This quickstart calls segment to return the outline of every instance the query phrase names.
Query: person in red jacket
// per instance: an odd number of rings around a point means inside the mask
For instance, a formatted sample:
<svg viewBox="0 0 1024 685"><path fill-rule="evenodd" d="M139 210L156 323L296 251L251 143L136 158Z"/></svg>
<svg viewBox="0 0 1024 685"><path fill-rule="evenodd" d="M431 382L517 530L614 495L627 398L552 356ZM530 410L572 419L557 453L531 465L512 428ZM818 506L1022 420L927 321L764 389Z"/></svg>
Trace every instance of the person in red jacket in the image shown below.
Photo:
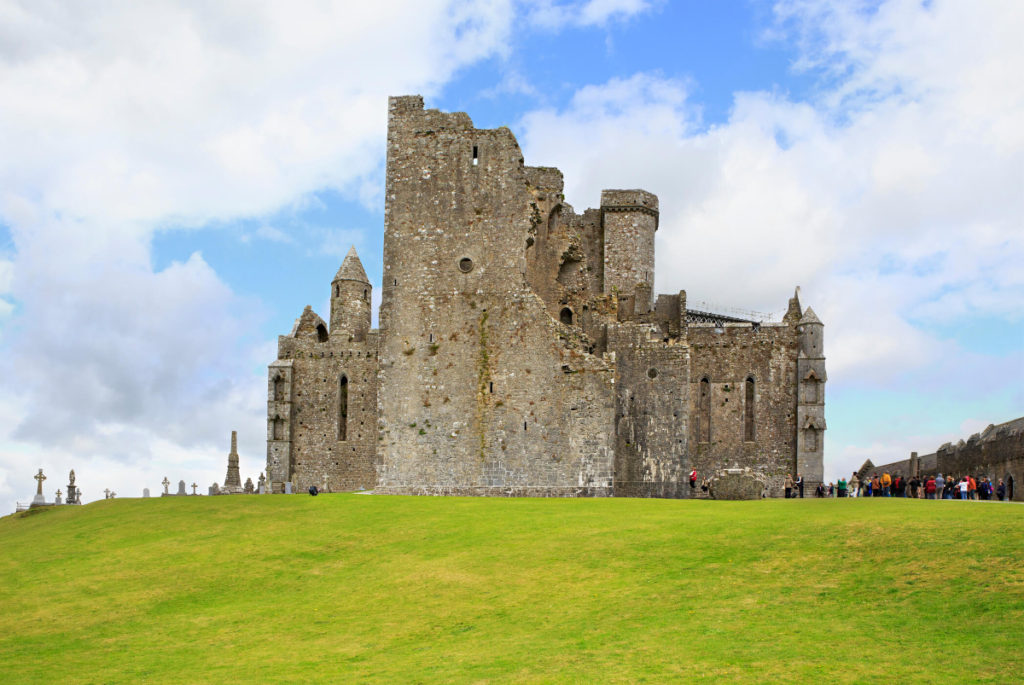
<svg viewBox="0 0 1024 685"><path fill-rule="evenodd" d="M695 489L697 478L697 472L695 468L690 472L689 482L691 489Z"/></svg>
<svg viewBox="0 0 1024 685"><path fill-rule="evenodd" d="M935 478L930 476L925 484L925 491L926 499L935 499L936 485Z"/></svg>

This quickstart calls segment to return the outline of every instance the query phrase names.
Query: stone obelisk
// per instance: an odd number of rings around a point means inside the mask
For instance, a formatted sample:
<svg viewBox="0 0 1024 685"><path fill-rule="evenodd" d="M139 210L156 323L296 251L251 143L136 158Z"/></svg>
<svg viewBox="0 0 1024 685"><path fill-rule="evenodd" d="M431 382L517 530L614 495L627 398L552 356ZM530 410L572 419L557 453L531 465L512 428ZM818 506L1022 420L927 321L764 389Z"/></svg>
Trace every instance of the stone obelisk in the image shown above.
<svg viewBox="0 0 1024 685"><path fill-rule="evenodd" d="M239 457L237 451L237 431L232 431L231 436L231 449L228 458L228 467L223 489L222 490L233 494L242 492L242 485L239 472Z"/></svg>

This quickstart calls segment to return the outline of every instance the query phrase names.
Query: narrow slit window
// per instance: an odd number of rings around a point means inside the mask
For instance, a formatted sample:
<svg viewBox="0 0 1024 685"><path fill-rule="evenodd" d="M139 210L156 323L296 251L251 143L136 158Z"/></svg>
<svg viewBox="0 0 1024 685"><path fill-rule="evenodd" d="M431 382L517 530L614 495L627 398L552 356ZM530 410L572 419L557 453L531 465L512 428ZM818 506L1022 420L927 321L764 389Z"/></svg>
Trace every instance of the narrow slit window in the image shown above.
<svg viewBox="0 0 1024 685"><path fill-rule="evenodd" d="M338 407L338 440L344 442L347 438L348 392L348 379L343 373L339 380Z"/></svg>
<svg viewBox="0 0 1024 685"><path fill-rule="evenodd" d="M472 165L477 167L479 161L478 150L478 146L474 145L472 149Z"/></svg>
<svg viewBox="0 0 1024 685"><path fill-rule="evenodd" d="M754 408L755 400L755 381L751 376L746 380L745 389L744 424L744 440L750 442L755 440Z"/></svg>
<svg viewBox="0 0 1024 685"><path fill-rule="evenodd" d="M493 393L493 382L490 382L489 385L489 392L492 393Z"/></svg>
<svg viewBox="0 0 1024 685"><path fill-rule="evenodd" d="M697 418L697 442L711 442L711 400L710 383L708 378L703 378L700 383Z"/></svg>

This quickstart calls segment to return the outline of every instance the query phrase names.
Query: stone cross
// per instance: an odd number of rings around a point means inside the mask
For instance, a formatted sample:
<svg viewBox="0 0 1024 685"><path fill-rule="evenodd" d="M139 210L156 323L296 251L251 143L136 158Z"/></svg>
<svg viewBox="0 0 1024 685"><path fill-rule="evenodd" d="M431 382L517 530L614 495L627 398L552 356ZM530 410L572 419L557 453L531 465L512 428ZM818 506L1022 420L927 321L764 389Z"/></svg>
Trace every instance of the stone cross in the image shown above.
<svg viewBox="0 0 1024 685"><path fill-rule="evenodd" d="M198 494L196 492L197 484L194 482L195 483L191 484L191 488L193 489L193 495L194 495Z"/></svg>
<svg viewBox="0 0 1024 685"><path fill-rule="evenodd" d="M43 470L40 468L36 476L33 477L36 479L38 484L37 487L37 495L42 495L42 487L43 481L48 478L43 474Z"/></svg>
<svg viewBox="0 0 1024 685"><path fill-rule="evenodd" d="M61 490L59 488L56 493L56 494L59 499L62 495L63 494Z"/></svg>
<svg viewBox="0 0 1024 685"><path fill-rule="evenodd" d="M169 479L165 476L161 484L164 486L165 490L164 494L166 495L169 494L169 490L168 490L170 483Z"/></svg>
<svg viewBox="0 0 1024 685"><path fill-rule="evenodd" d="M59 504L58 505L62 504L62 492L59 488L56 493L55 504Z"/></svg>
<svg viewBox="0 0 1024 685"><path fill-rule="evenodd" d="M105 489L104 491L105 495L105 499L110 499L110 496L111 492L109 489Z"/></svg>

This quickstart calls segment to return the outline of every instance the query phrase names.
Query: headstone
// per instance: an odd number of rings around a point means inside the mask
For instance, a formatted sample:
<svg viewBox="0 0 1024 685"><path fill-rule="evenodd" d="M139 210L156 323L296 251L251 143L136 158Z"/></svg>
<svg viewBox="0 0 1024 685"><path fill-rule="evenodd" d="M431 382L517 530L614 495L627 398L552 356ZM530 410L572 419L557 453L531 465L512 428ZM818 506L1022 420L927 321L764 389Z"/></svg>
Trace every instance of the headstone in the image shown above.
<svg viewBox="0 0 1024 685"><path fill-rule="evenodd" d="M247 478L243 490L244 494L254 494L254 485L251 478Z"/></svg>
<svg viewBox="0 0 1024 685"><path fill-rule="evenodd" d="M293 490L291 481L286 481L285 484L285 494L292 494Z"/></svg>
<svg viewBox="0 0 1024 685"><path fill-rule="evenodd" d="M258 481L258 490L260 494L265 494L267 490L267 484L265 475L261 471Z"/></svg>
<svg viewBox="0 0 1024 685"><path fill-rule="evenodd" d="M56 493L55 502L56 505L60 505L63 504L62 499L62 493L60 489L58 489Z"/></svg>
<svg viewBox="0 0 1024 685"><path fill-rule="evenodd" d="M148 498L151 496L148 488L144 488L143 491L143 498Z"/></svg>
<svg viewBox="0 0 1024 685"><path fill-rule="evenodd" d="M165 476L161 484L162 484L164 488L164 492L161 496L169 496L169 490L168 490L170 483L169 479Z"/></svg>
<svg viewBox="0 0 1024 685"><path fill-rule="evenodd" d="M73 469L69 472L69 483L67 487L67 495L66 504L80 504L78 489L75 482L75 473Z"/></svg>
<svg viewBox="0 0 1024 685"><path fill-rule="evenodd" d="M37 474L33 477L37 482L37 492L30 506L37 506L46 504L44 496L42 492L42 485L44 480L46 480L46 476L43 474L43 470L40 468Z"/></svg>
<svg viewBox="0 0 1024 685"><path fill-rule="evenodd" d="M214 496L215 492L214 493L214 488L213 486L209 486L208 491L208 495L210 496Z"/></svg>
<svg viewBox="0 0 1024 685"><path fill-rule="evenodd" d="M231 436L231 448L228 457L228 467L223 489L226 493L238 493L242 492L242 486L239 471L239 456L237 452L237 431L232 431Z"/></svg>
<svg viewBox="0 0 1024 685"><path fill-rule="evenodd" d="M187 494L186 489L186 485L184 480L180 480L178 486L178 490L176 494L178 496L186 496Z"/></svg>
<svg viewBox="0 0 1024 685"><path fill-rule="evenodd" d="M258 494L263 495L261 494L266 494L266 490L265 485L261 484L258 489Z"/></svg>
<svg viewBox="0 0 1024 685"><path fill-rule="evenodd" d="M198 487L196 483L195 482L190 486L193 490L192 496L193 494L193 496L197 495L196 490L197 486Z"/></svg>
<svg viewBox="0 0 1024 685"><path fill-rule="evenodd" d="M216 482L211 486L211 494L214 495L219 495L224 494L222 490Z"/></svg>

